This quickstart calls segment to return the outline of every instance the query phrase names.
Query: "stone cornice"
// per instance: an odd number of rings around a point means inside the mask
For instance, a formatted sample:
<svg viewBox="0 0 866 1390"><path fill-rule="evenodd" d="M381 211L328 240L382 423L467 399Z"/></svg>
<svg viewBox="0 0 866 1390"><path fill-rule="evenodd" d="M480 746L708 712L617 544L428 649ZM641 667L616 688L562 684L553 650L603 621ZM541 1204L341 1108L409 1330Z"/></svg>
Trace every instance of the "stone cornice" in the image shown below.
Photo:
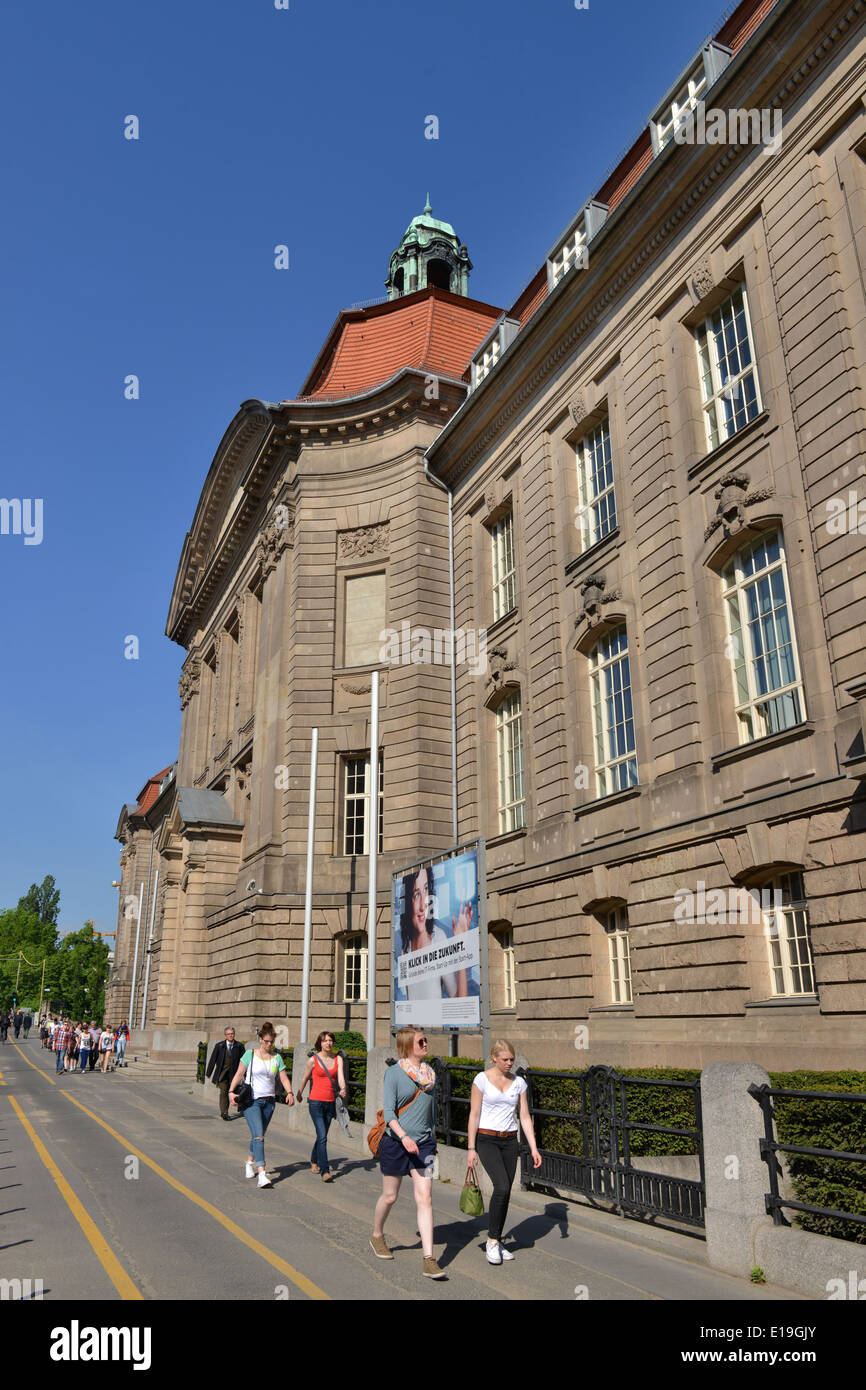
<svg viewBox="0 0 866 1390"><path fill-rule="evenodd" d="M650 166L629 196L616 208L595 239L588 269L575 278L565 277L517 337L515 344L481 389L478 398L470 397L463 411L431 449L432 470L454 489L465 478L517 413L537 395L544 382L640 273L644 274L669 241L733 167L754 150L751 145L731 145L716 159L706 153L722 146L676 146L681 156L676 173L664 155ZM748 105L782 109L841 41L845 41L852 25L863 16L866 0L854 0L831 26L826 19L820 27L824 35L780 86L778 77L759 77L750 90ZM640 227L639 200L650 196L651 180L668 173L668 197L675 175L682 187L667 216L633 250L631 256L610 279L610 256L624 258L616 239L627 217ZM758 164L741 200L750 206L754 201L754 183L766 183L766 169ZM779 69L780 45L756 44L758 56L769 47ZM721 85L741 75L741 64L735 61ZM771 14L767 19L789 20L790 13ZM810 125L810 114L805 116L798 135ZM694 248L689 249L685 259L694 266ZM605 260L600 273L593 274L601 256ZM546 342L557 344L542 357ZM575 322L574 315L582 304L586 308ZM521 368L532 373L519 382ZM671 271L670 284L676 283L676 273Z"/></svg>

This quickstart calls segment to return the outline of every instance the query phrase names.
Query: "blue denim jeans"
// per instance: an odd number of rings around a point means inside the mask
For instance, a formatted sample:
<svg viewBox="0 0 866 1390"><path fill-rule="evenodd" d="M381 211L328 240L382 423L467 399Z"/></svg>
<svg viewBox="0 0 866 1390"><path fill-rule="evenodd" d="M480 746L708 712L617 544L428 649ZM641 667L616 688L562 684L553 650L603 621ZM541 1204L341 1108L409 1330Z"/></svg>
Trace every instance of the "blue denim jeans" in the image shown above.
<svg viewBox="0 0 866 1390"><path fill-rule="evenodd" d="M116 1040L116 1055L118 1064L122 1063L126 1045L126 1040L125 1036L119 1036Z"/></svg>
<svg viewBox="0 0 866 1390"><path fill-rule="evenodd" d="M253 1162L260 1168L264 1168L265 1164L264 1153L264 1136L275 1108L275 1099L271 1097L261 1097L254 1100L248 1108L243 1112L249 1128L251 1137L250 1150Z"/></svg>
<svg viewBox="0 0 866 1390"><path fill-rule="evenodd" d="M64 1050L60 1049L56 1049L56 1071L58 1074L62 1072L65 1054Z"/></svg>
<svg viewBox="0 0 866 1390"><path fill-rule="evenodd" d="M318 1164L321 1174L329 1173L329 1165L326 1144L328 1130L336 1115L335 1102L323 1102L310 1099L309 1104L309 1110L316 1132L316 1139L311 1154L311 1163Z"/></svg>
<svg viewBox="0 0 866 1390"><path fill-rule="evenodd" d="M82 1074L86 1071L90 1055L90 1049L88 1048L81 1047L79 1052L80 1062L80 1070Z"/></svg>

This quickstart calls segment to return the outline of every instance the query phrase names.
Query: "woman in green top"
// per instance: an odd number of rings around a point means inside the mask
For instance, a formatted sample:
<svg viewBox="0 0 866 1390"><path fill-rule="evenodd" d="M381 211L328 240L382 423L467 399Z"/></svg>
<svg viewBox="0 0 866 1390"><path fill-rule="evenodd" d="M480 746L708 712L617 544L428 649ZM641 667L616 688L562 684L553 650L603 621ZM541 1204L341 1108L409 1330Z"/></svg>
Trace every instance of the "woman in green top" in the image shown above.
<svg viewBox="0 0 866 1390"><path fill-rule="evenodd" d="M276 1080L278 1076L287 1095L287 1104L294 1105L294 1098L282 1056L274 1051L275 1031L271 1022L264 1022L258 1032L260 1044L255 1050L247 1049L243 1055L229 1091L229 1099L236 1105L236 1092L249 1068L248 1079L253 1091L253 1102L243 1111L250 1131L250 1152L246 1163L245 1174L247 1178L255 1177L257 1168L259 1188L272 1186L266 1171L264 1157L264 1135L274 1111Z"/></svg>

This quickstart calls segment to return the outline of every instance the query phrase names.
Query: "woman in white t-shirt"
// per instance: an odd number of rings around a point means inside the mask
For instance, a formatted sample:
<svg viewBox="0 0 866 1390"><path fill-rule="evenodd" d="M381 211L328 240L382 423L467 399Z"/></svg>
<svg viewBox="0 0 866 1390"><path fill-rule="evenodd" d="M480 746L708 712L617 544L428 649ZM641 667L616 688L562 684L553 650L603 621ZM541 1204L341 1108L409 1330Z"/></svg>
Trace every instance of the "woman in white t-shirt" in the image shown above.
<svg viewBox="0 0 866 1390"><path fill-rule="evenodd" d="M285 1093L287 1102L290 1106L294 1104L294 1096L282 1056L274 1050L275 1030L271 1022L264 1022L258 1032L259 1046L255 1050L247 1049L243 1054L229 1091L229 1099L237 1105L236 1090L246 1076L253 1090L253 1101L243 1112L250 1131L250 1149L245 1170L245 1177L254 1178L258 1168L258 1184L259 1188L272 1186L266 1171L264 1155L264 1137L276 1104L275 1090L278 1076Z"/></svg>
<svg viewBox="0 0 866 1390"><path fill-rule="evenodd" d="M527 1085L524 1079L513 1076L514 1049L510 1042L501 1038L492 1045L489 1069L477 1074L473 1081L468 1133L468 1164L474 1168L479 1158L494 1186L489 1211L489 1225L486 1256L489 1263L498 1264L515 1257L500 1244L518 1159L518 1119L530 1148L534 1167L538 1168L542 1161L536 1142L527 1099Z"/></svg>

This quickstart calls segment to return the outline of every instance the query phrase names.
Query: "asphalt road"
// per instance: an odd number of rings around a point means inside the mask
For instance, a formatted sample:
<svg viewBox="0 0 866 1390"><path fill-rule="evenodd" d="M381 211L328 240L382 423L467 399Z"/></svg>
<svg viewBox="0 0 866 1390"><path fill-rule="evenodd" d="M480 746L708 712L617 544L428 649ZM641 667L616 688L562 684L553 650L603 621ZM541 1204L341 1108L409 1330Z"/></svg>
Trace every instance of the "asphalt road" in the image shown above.
<svg viewBox="0 0 866 1390"><path fill-rule="evenodd" d="M408 1179L387 1223L394 1261L377 1260L368 1246L372 1212L382 1182L375 1161L328 1144L337 1161L335 1181L327 1185L309 1171L310 1141L288 1131L279 1107L266 1137L266 1155L274 1187L261 1190L242 1176L249 1132L243 1119L221 1122L213 1088L131 1080L128 1073L55 1076L54 1057L33 1038L0 1049L0 1280L40 1280L43 1299L99 1301L220 1299L455 1300L690 1300L757 1301L797 1296L720 1274L706 1267L701 1242L674 1236L649 1241L623 1238L617 1219L515 1191L508 1220L517 1256L511 1264L490 1267L484 1258L485 1218L476 1223L458 1212L459 1187L434 1183L435 1251L448 1279L438 1283L422 1277L420 1244ZM4 1297L16 1297L14 1283Z"/></svg>

